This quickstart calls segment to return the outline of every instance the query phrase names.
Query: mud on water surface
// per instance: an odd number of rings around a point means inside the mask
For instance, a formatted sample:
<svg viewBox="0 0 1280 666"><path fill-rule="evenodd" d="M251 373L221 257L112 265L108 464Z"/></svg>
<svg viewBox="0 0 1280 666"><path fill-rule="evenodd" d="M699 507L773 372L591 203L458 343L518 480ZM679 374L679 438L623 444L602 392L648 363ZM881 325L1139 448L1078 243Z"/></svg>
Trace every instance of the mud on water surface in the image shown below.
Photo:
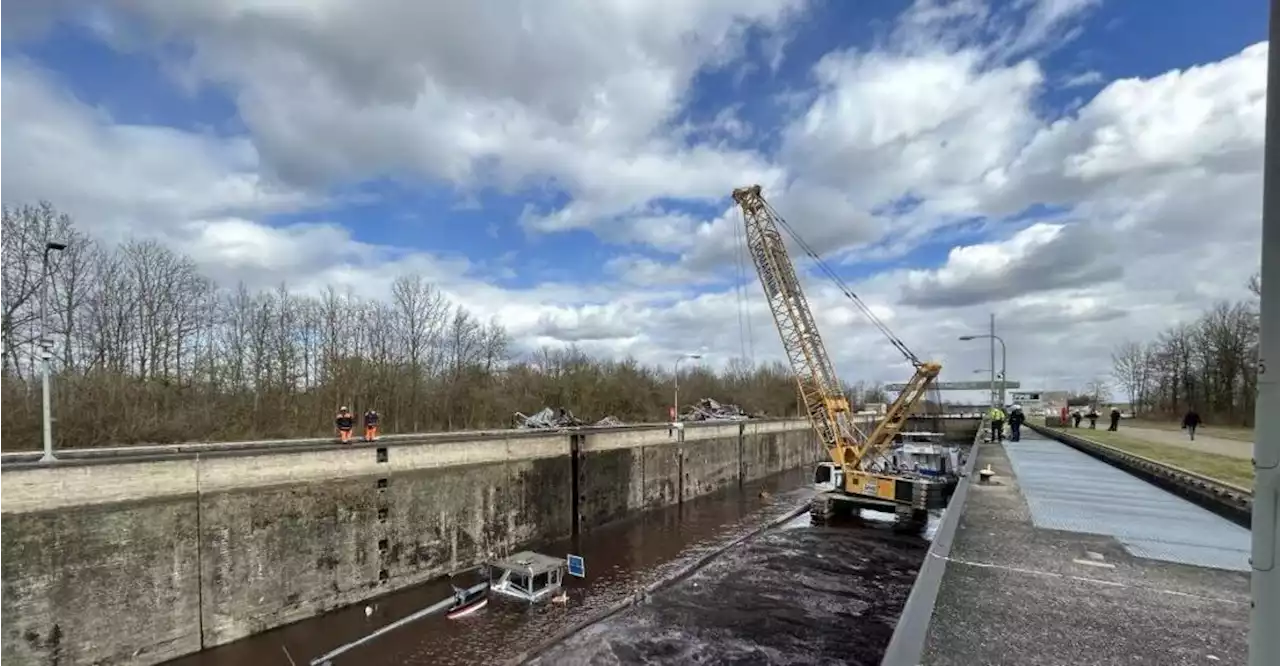
<svg viewBox="0 0 1280 666"><path fill-rule="evenodd" d="M541 666L563 665L704 664L710 665L799 664L879 664L928 546L922 538L897 534L882 526L867 522L859 527L810 527L805 515L787 527L775 530L727 551L688 578L656 592L644 602L581 631L529 662Z"/></svg>

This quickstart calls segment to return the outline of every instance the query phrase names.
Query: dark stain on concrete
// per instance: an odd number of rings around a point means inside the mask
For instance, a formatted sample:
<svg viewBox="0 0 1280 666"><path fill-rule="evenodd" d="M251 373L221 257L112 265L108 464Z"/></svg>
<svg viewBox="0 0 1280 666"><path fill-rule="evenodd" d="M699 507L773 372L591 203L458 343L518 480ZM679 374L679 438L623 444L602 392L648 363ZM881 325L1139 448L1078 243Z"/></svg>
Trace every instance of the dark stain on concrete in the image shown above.
<svg viewBox="0 0 1280 666"><path fill-rule="evenodd" d="M587 451L582 453L579 468L580 513L585 529L610 522L623 516L632 508L628 506L632 478L638 468L643 471L643 450L631 448L623 448L605 451ZM636 465L636 457L641 457L640 466Z"/></svg>

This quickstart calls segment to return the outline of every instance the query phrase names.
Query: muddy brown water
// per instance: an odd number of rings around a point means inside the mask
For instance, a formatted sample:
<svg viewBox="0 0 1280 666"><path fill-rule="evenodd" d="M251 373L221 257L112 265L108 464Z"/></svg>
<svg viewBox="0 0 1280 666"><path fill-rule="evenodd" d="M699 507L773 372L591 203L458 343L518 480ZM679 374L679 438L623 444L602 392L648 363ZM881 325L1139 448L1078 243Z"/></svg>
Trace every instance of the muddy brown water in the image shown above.
<svg viewBox="0 0 1280 666"><path fill-rule="evenodd" d="M924 538L893 535L883 527L811 528L806 515L713 559L690 577L652 595L647 602L595 624L541 655L539 663L788 663L760 659L813 641L796 638L785 645L768 647L768 635L799 636L807 623L841 622L839 644L847 645L849 633L864 633L871 644L885 643L904 599L924 552ZM631 597L641 587L671 577L736 540L807 505L809 470L796 470L671 507L655 510L561 541L533 546L533 550L555 556L576 553L585 557L586 579L568 578L569 603L530 605L492 595L488 606L473 615L453 621L436 614L403 626L333 659L333 666L500 664L541 645L567 627L593 618ZM450 580L438 580L169 662L169 666L222 666L307 664L313 659L451 595ZM786 610L788 603L818 604L826 611L809 616ZM707 656L728 646L744 660L717 661ZM793 598L809 588L827 591L806 601ZM752 637L765 641L752 650L737 644ZM832 652L810 650L810 657L823 662ZM867 628L867 614L879 618ZM878 610L857 611L869 603Z"/></svg>
<svg viewBox="0 0 1280 666"><path fill-rule="evenodd" d="M645 601L580 631L537 656L529 666L597 666L659 664L684 665L746 665L818 664L872 666L879 665L928 546L921 537L896 534L884 525L865 520L860 526L812 527L804 515L784 528L771 530L738 547L728 549L691 575L654 593Z"/></svg>

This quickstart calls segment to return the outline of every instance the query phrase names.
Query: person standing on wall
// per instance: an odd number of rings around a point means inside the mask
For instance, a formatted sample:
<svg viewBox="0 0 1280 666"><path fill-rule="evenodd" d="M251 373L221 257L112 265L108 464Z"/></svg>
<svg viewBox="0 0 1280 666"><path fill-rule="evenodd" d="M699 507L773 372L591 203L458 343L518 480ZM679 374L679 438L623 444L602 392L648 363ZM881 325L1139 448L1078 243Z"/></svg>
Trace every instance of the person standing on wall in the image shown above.
<svg viewBox="0 0 1280 666"><path fill-rule="evenodd" d="M354 425L354 415L350 412L346 406L341 406L335 418L335 425L339 435L340 441L345 444L350 443L351 432Z"/></svg>
<svg viewBox="0 0 1280 666"><path fill-rule="evenodd" d="M1109 414L1110 422L1108 430L1113 432L1118 431L1118 426L1121 419L1121 413L1119 409L1113 406Z"/></svg>
<svg viewBox="0 0 1280 666"><path fill-rule="evenodd" d="M993 406L989 413L991 422L992 432L991 442L996 442L1002 440L1003 428L1005 417L1004 411L999 406Z"/></svg>
<svg viewBox="0 0 1280 666"><path fill-rule="evenodd" d="M370 409L364 413L363 419L365 431L364 438L365 442L374 442L377 436L379 421L379 416L376 410Z"/></svg>
<svg viewBox="0 0 1280 666"><path fill-rule="evenodd" d="M1026 419L1020 405L1014 404L1008 417L1011 433L1011 441L1016 442L1020 441L1021 428Z"/></svg>
<svg viewBox="0 0 1280 666"><path fill-rule="evenodd" d="M1195 441L1195 432L1201 421L1200 415L1196 412L1194 408L1189 408L1182 420L1182 428L1188 432L1191 441Z"/></svg>

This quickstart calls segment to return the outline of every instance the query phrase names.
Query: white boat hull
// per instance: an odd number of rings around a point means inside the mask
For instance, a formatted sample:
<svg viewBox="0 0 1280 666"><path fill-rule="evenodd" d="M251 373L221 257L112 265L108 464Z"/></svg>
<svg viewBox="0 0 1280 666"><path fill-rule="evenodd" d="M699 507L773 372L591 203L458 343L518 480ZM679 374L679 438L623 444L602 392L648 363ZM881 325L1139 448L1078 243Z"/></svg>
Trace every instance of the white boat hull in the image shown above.
<svg viewBox="0 0 1280 666"><path fill-rule="evenodd" d="M488 598L482 598L468 606L465 606L450 612L445 616L449 619L455 619L467 616L487 606Z"/></svg>

